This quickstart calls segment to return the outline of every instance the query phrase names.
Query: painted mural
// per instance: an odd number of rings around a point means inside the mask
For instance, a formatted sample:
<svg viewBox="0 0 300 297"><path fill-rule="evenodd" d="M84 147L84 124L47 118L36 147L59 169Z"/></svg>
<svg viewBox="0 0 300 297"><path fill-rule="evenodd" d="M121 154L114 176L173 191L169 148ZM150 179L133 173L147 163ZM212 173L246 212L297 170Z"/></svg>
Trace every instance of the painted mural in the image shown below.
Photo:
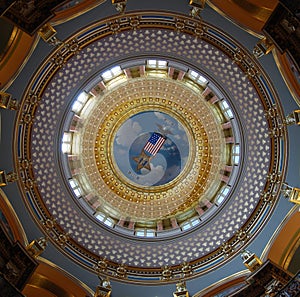
<svg viewBox="0 0 300 297"><path fill-rule="evenodd" d="M177 120L166 113L155 111L149 111L136 114L125 121L120 127L115 136L113 147L114 158L118 168L125 177L132 182L140 186L158 186L166 184L175 179L182 171L187 161L189 153L189 143L187 133L182 124Z"/></svg>

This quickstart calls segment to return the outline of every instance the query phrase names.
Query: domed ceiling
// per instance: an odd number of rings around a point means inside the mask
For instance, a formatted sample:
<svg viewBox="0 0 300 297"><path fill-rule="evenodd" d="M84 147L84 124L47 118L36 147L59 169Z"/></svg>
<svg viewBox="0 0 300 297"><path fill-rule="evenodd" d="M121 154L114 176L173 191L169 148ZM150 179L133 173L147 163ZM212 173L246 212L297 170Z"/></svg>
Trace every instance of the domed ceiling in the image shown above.
<svg viewBox="0 0 300 297"><path fill-rule="evenodd" d="M57 249L88 270L128 283L151 284L171 283L183 278L194 278L224 264L254 239L272 213L285 174L287 135L282 125L284 117L280 103L268 77L255 58L238 42L211 24L179 14L156 12L128 13L97 22L79 31L50 53L36 72L24 94L16 125L15 142L15 163L19 173L19 184L25 202L39 226Z"/></svg>

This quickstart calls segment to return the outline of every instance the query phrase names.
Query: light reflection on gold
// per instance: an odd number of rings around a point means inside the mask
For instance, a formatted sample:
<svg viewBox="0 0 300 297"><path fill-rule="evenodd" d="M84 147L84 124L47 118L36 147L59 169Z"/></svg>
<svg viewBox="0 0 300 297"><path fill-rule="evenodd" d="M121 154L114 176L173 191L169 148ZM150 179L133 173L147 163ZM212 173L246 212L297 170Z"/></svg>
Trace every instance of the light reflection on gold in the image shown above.
<svg viewBox="0 0 300 297"><path fill-rule="evenodd" d="M290 264L296 252L300 245L300 230L298 230L298 232L293 236L296 238L298 238L296 242L289 252L286 256L285 260L283 261L283 265L282 265L285 270L288 270Z"/></svg>
<svg viewBox="0 0 300 297"><path fill-rule="evenodd" d="M235 23L242 29L255 36L259 38L264 37L261 31L263 26L268 19L272 12L276 6L277 1L271 2L270 0L268 4L269 7L261 5L257 5L248 0L241 1L239 0L207 0L207 3L219 14L230 21ZM245 18L242 18L240 10L243 10Z"/></svg>
<svg viewBox="0 0 300 297"><path fill-rule="evenodd" d="M252 1L246 0L241 1L239 0L231 0L234 4L240 7L252 16L257 19L264 22L268 19L272 12L272 9L263 6L263 4L258 6L253 3L250 2Z"/></svg>
<svg viewBox="0 0 300 297"><path fill-rule="evenodd" d="M84 283L73 275L71 275L62 268L59 266L58 266L52 262L40 256L38 260L41 263L46 267L48 266L69 278L76 286L80 287L91 295L93 295L94 291Z"/></svg>
<svg viewBox="0 0 300 297"><path fill-rule="evenodd" d="M24 67L34 51L38 43L39 39L38 35L32 38L20 29L16 29L16 35L13 39L12 43L7 50L6 54L0 61L0 69L4 74L5 80L1 81L3 82L2 91L6 91L14 81L23 68ZM22 54L24 57L21 59L19 64L15 64L15 59L12 59L13 56L22 57ZM10 70L15 69L9 77L7 75L6 69ZM24 44L26 48L26 57L24 54Z"/></svg>
<svg viewBox="0 0 300 297"><path fill-rule="evenodd" d="M11 47L18 37L18 35L17 35L19 30L18 27L15 26L12 31L11 36L10 34L9 40L6 45L5 49L2 51L1 56L4 55L5 55L6 51L7 53L10 47Z"/></svg>
<svg viewBox="0 0 300 297"><path fill-rule="evenodd" d="M36 273L32 275L32 276L27 284L27 285L31 287L40 288L50 292L56 296L65 297L74 297L76 296L72 294L64 289L63 287L59 286L55 283L43 275Z"/></svg>

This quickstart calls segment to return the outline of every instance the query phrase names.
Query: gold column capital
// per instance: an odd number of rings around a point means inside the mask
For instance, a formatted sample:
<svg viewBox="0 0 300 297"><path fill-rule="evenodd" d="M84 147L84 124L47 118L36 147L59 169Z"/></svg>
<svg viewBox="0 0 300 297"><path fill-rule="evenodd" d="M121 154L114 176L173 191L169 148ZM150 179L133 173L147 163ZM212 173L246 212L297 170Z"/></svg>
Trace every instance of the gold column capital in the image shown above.
<svg viewBox="0 0 300 297"><path fill-rule="evenodd" d="M36 240L33 240L26 248L26 249L31 256L35 258L36 258L44 252L46 248L47 244L47 238L42 237Z"/></svg>
<svg viewBox="0 0 300 297"><path fill-rule="evenodd" d="M124 13L126 8L127 0L112 0L112 4L114 5L116 9L120 14Z"/></svg>
<svg viewBox="0 0 300 297"><path fill-rule="evenodd" d="M96 291L94 295L94 297L110 297L112 290L112 289L109 278L108 277L104 278L103 278L99 275L98 274L99 281L100 279L100 284L97 286Z"/></svg>
<svg viewBox="0 0 300 297"><path fill-rule="evenodd" d="M296 204L300 204L300 188L294 187L291 186L286 183L285 182L282 186L281 191L284 197L288 199L289 199L289 201Z"/></svg>
<svg viewBox="0 0 300 297"><path fill-rule="evenodd" d="M265 55L266 55L272 51L274 47L274 44L270 40L265 37L258 41L257 43L254 47L253 49L253 53L256 58L259 58Z"/></svg>
<svg viewBox="0 0 300 297"><path fill-rule="evenodd" d="M244 265L252 272L259 268L262 264L262 263L261 259L257 256L256 255L256 254L251 252L247 250L243 250L241 256L243 260Z"/></svg>
<svg viewBox="0 0 300 297"><path fill-rule="evenodd" d="M285 124L288 125L296 125L300 126L300 110L294 110L294 111L287 116L286 115Z"/></svg>
<svg viewBox="0 0 300 297"><path fill-rule="evenodd" d="M189 297L189 294L186 287L186 282L184 281L182 281L176 284L176 292L173 293L173 297Z"/></svg>
<svg viewBox="0 0 300 297"><path fill-rule="evenodd" d="M64 43L56 37L57 31L48 23L45 24L45 25L41 27L41 28L38 32L39 36L47 43L56 46L58 46Z"/></svg>
<svg viewBox="0 0 300 297"><path fill-rule="evenodd" d="M11 94L0 91L0 108L5 109L13 110L17 110L18 108L18 104L16 99L13 99L12 95Z"/></svg>
<svg viewBox="0 0 300 297"><path fill-rule="evenodd" d="M4 187L5 186L9 184L7 183L15 182L17 179L17 174L14 172L7 173L3 170L0 170L0 187Z"/></svg>
<svg viewBox="0 0 300 297"><path fill-rule="evenodd" d="M206 0L190 0L189 3L189 4L191 7L190 15L194 18L198 18L197 17L201 19L200 13L201 13L205 6Z"/></svg>

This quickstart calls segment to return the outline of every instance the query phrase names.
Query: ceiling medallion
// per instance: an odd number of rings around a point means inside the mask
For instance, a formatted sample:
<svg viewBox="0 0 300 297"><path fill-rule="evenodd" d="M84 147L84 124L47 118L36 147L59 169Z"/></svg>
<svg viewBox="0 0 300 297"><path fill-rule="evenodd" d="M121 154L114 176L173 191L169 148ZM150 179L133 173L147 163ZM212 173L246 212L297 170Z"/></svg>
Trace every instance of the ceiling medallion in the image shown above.
<svg viewBox="0 0 300 297"><path fill-rule="evenodd" d="M81 146L82 151L79 157L83 165L82 172L85 182L90 181L90 190L99 198L103 209L109 210L119 218L130 218L134 220L145 221L163 219L189 209L199 203L208 191L212 191L213 185L217 188L221 182L219 172L224 166L226 157L225 142L220 124L216 120L213 111L205 100L177 82L171 79L149 78L140 78L131 80L115 89L104 94L88 116L84 123ZM163 88L164 97L149 97L151 89ZM126 91L139 88L143 90L144 97L140 98L141 93L132 94ZM89 144L95 139L94 157ZM174 90L178 95L185 91L185 96L180 97L173 94ZM120 98L117 94L124 94Z"/></svg>
<svg viewBox="0 0 300 297"><path fill-rule="evenodd" d="M175 282L182 277L183 267L188 265L191 272L186 278L193 278L214 269L232 257L257 234L273 211L282 181L285 175L287 134L283 128L281 135L269 133L281 126L284 116L279 102L267 76L253 57L234 40L215 27L185 16L162 13L145 12L118 16L94 24L71 36L78 41L78 51L74 53L65 48L58 48L51 54L37 72L23 97L16 124L15 145L15 168L19 175L18 182L25 202L36 221L59 250L90 271L101 271L108 276L125 282L154 284L161 285L162 278L166 282ZM136 78L95 96L95 104L89 117L85 119L81 133L66 131L72 125L66 124L70 112L69 107L83 87L86 93L101 89L99 74L113 65L135 61L137 56L141 60L145 57L162 57L169 61L167 73L177 73L168 79L153 78L157 86L151 90L150 79ZM120 225L125 214L137 219L156 220L162 215L168 216L185 201L193 211L199 211L198 227L171 237L159 237L162 232L155 238L139 238L119 232ZM210 202L208 211L202 214L203 208L190 200L182 201L178 191L182 193L187 190L192 200L203 193L210 193L210 184L217 180L214 175L224 165L219 148L224 145L224 137L219 137L231 124L237 127L236 132L225 139L226 145L231 154L226 154L225 162L227 170L239 169L229 176L221 175L222 185L229 194L226 203ZM186 69L193 68L205 74L217 96L208 96L198 89L203 105L188 96L179 97L177 90L186 91L185 87L180 88ZM125 165L120 158L120 137L130 122L137 122L142 128L124 148L127 154ZM102 226L92 216L102 207L119 219L111 229ZM218 125L210 125L210 112L202 111L210 104L222 109L229 117ZM67 153L62 157L59 133L67 135L65 145L70 145L69 137L79 142L80 151L73 155ZM164 175L171 163L168 155L164 155L164 150L173 145L177 155L172 162L182 167L170 176ZM78 169L78 179L88 177L87 187L81 192L74 181ZM164 168L155 180L146 180L146 176L158 166ZM183 152L175 136L187 137L187 150ZM169 85L169 95L174 90L176 95L164 97L164 88L159 89L157 84ZM132 76L143 73L143 67L132 65ZM147 146L148 142L155 142L161 138L161 143L151 151ZM132 17L138 18L139 27L133 29L130 21ZM113 31L110 24L115 21L119 24L118 31ZM153 117L147 129L143 127L148 116ZM58 65L53 58L62 56L64 63ZM240 151L241 162L234 164L234 158ZM271 202L262 198L267 193L274 198ZM163 278L164 267L168 267L168 278ZM28 168L22 167L22 160L29 160ZM270 116L269 110L276 108L276 114ZM130 104L122 112L119 107L125 104ZM229 104L236 115L232 120ZM138 108L144 99L146 108ZM245 59L235 59L237 52ZM275 183L269 176L279 176ZM163 120L155 120L159 112ZM194 33L201 27L201 35ZM178 127L172 131L172 123ZM207 138L209 148L204 147ZM142 88L148 89L144 96ZM84 164L77 167L69 164ZM39 98L33 103L32 97ZM178 69L179 64L186 66ZM121 114L114 117L115 112Z"/></svg>
<svg viewBox="0 0 300 297"><path fill-rule="evenodd" d="M121 180L133 190L139 191L144 194L151 193L154 199L159 199L159 195L164 189L169 189L179 182L179 177L185 173L190 171L193 163L198 163L199 153L195 144L195 140L193 131L188 125L189 131L182 123L184 119L179 113L175 111L171 100L169 100L169 108L166 104L167 99L153 98L144 98L131 101L127 101L122 105L117 106L119 111L125 110L125 118L115 110L111 113L115 114L116 124L113 117L108 116L106 121L102 123L97 134L95 150L96 150L96 160L103 179L108 177L100 163L109 164L113 174ZM208 157L208 146L204 147L204 143L198 148L205 151ZM204 134L202 137L207 137L202 127ZM194 118L194 123L197 123L196 118ZM181 116L181 120L177 119ZM106 151L106 155L102 153Z"/></svg>
<svg viewBox="0 0 300 297"><path fill-rule="evenodd" d="M146 109L146 111L135 114L126 120L117 130L114 136L112 151L113 157L113 163L117 169L128 181L141 188L145 191L165 185L176 179L184 170L187 161L193 159L190 155L190 144L194 143L193 138L190 142L183 125L173 117L164 111L156 110L151 105L150 109Z"/></svg>

